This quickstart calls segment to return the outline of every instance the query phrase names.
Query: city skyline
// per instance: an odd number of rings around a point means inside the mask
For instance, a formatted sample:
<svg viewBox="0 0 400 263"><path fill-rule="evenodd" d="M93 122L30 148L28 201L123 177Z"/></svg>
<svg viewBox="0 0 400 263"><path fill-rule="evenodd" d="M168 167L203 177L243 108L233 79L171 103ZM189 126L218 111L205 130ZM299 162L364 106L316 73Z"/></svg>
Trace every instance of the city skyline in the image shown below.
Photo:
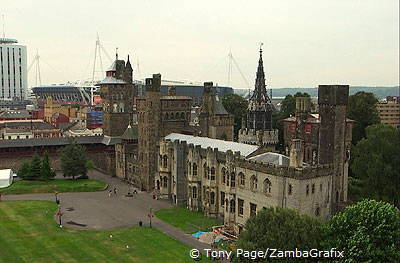
<svg viewBox="0 0 400 263"><path fill-rule="evenodd" d="M60 2L44 1L38 3L6 1L0 12L5 15L6 37L18 39L20 44L28 46L28 65L32 62L37 49L43 60L41 66L42 84L60 83L91 78L93 66L95 44L97 32L109 55L113 58L117 47L120 59L125 59L130 54L134 69L137 74L137 59L140 64L140 79L159 72L169 80L213 81L221 86L228 84L228 54L231 50L251 88L253 88L258 58L259 43L264 42L263 53L267 87L272 88L297 87L314 87L323 83L338 83L354 85L385 86L399 85L399 62L398 1L379 2L375 1L348 1L344 2L294 1L255 1L248 5L233 3L226 1L197 3L148 1L139 4L121 0L114 7L104 0L91 3L71 1L67 7ZM230 84L235 88L249 88L234 65ZM34 71L29 74L29 85L34 85ZM109 66L110 61L103 56L103 70ZM105 74L97 71L96 75L100 80Z"/></svg>

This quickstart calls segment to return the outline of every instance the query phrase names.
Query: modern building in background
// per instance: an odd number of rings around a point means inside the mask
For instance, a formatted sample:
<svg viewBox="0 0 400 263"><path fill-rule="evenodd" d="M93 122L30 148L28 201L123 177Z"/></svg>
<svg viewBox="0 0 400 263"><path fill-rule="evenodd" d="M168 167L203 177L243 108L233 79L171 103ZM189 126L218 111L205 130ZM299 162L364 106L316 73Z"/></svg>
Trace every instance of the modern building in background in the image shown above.
<svg viewBox="0 0 400 263"><path fill-rule="evenodd" d="M27 59L26 46L21 45L17 45L18 41L14 39L0 38L0 100L25 100L27 97Z"/></svg>
<svg viewBox="0 0 400 263"><path fill-rule="evenodd" d="M381 121L381 123L391 125L396 128L400 128L400 97L398 96L388 96L385 101L377 104L377 107Z"/></svg>

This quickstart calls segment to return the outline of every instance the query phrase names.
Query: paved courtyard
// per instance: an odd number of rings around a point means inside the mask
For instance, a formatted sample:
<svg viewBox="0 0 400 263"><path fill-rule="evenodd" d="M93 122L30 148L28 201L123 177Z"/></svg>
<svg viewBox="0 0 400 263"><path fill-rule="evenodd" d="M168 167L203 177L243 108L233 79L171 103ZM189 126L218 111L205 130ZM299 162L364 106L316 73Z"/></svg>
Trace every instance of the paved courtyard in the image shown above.
<svg viewBox="0 0 400 263"><path fill-rule="evenodd" d="M115 177L111 177L96 170L92 170L89 173L89 179L96 179L104 181L109 185L105 191L97 192L69 193L62 193L58 194L60 201L63 214L62 218L63 226L74 229L89 230L104 230L124 227L137 226L141 220L148 227L150 208L153 212L159 209L173 206L167 200L156 200L152 198L151 194L139 191L132 197L125 197L126 194L134 189L126 183ZM162 221L155 217L152 217L152 226L158 229L166 234L191 247L196 248L202 251L206 248L211 248L206 244L202 243L190 235L183 232L179 229L172 226ZM50 200L55 201L55 194L26 194L24 195L9 195L3 196L4 200ZM108 190L117 188L117 195L109 196Z"/></svg>

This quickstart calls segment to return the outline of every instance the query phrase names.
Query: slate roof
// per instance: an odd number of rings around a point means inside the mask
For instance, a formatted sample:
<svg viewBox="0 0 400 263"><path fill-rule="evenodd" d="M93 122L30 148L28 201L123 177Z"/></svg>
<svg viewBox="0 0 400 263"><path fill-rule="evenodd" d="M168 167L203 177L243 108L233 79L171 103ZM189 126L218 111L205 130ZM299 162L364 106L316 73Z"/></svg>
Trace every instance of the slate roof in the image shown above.
<svg viewBox="0 0 400 263"><path fill-rule="evenodd" d="M214 115L228 115L228 113L224 107L221 100L219 99L218 95L215 95L214 98Z"/></svg>
<svg viewBox="0 0 400 263"><path fill-rule="evenodd" d="M122 139L127 140L133 140L138 139L138 129L137 125L134 125L132 126L129 124L123 135L121 137Z"/></svg>
<svg viewBox="0 0 400 263"><path fill-rule="evenodd" d="M203 148L207 148L209 147L214 148L218 148L218 150L222 152L226 152L230 149L233 153L239 151L241 155L245 157L249 155L255 151L259 148L258 146L240 143L215 139L210 139L212 138L194 136L175 133L172 133L165 137L166 140L171 140L172 142L176 140L182 141L186 141L188 144L199 145Z"/></svg>
<svg viewBox="0 0 400 263"><path fill-rule="evenodd" d="M276 165L289 166L290 161L289 157L286 156L281 154L271 152L267 152L250 158L248 159L260 162L274 164Z"/></svg>
<svg viewBox="0 0 400 263"><path fill-rule="evenodd" d="M24 147L47 146L59 146L68 145L70 138L66 137L60 138L34 138L30 139L10 140L0 140L0 148L12 148ZM121 139L119 138L104 136L83 136L79 137L74 137L78 145L79 144L95 144L114 145L121 142Z"/></svg>
<svg viewBox="0 0 400 263"><path fill-rule="evenodd" d="M126 84L126 82L120 79L114 78L116 77L109 77L111 76L107 77L102 81L101 80L100 84Z"/></svg>

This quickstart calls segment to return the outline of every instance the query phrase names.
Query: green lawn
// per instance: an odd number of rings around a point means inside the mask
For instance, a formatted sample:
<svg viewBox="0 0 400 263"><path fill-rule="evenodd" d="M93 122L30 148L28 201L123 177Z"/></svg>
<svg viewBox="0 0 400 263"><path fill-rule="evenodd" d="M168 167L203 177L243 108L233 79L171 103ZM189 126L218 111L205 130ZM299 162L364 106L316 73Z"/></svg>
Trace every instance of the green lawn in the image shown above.
<svg viewBox="0 0 400 263"><path fill-rule="evenodd" d="M56 191L59 192L89 192L102 190L106 187L106 183L98 180L84 179L75 180L65 179L53 179L55 180L43 181L26 181L24 180L15 182L11 186L6 188L0 189L0 193L5 194L17 194L40 193L51 193Z"/></svg>
<svg viewBox="0 0 400 263"><path fill-rule="evenodd" d="M162 220L174 226L179 228L187 233L194 233L198 231L211 231L213 226L217 226L222 224L222 220L213 219L205 217L202 212L197 212L188 210L184 207L173 207L175 208L162 209L155 212L155 215Z"/></svg>
<svg viewBox="0 0 400 263"><path fill-rule="evenodd" d="M194 262L189 257L189 247L153 228L145 227L134 227L105 231L96 231L74 230L63 228L59 228L54 220L54 215L57 207L54 202L44 201L1 201L0 206L0 262L10 263L15 262L113 262L134 262L153 263L160 262L167 263ZM111 233L113 236L113 240L108 239ZM129 248L125 249L127 244Z"/></svg>

